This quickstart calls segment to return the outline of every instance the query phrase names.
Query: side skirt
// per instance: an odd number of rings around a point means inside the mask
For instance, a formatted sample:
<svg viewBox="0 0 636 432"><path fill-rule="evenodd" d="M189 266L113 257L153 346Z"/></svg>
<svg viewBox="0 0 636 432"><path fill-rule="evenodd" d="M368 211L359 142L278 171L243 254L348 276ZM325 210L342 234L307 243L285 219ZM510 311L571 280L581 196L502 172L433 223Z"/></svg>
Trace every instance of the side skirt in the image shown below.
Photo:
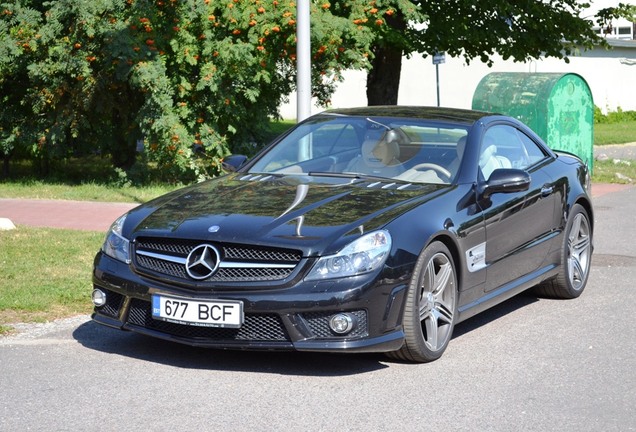
<svg viewBox="0 0 636 432"><path fill-rule="evenodd" d="M461 322L508 299L526 290L551 277L555 276L558 272L558 265L552 264L541 268L518 279L489 292L475 301L459 307L458 310L458 318L457 322Z"/></svg>

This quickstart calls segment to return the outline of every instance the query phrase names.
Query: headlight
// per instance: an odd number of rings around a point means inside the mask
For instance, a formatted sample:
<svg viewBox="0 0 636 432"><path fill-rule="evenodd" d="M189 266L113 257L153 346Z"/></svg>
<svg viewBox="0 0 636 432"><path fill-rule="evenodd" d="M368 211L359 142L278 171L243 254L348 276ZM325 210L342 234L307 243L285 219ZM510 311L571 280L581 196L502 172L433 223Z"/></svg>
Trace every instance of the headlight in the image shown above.
<svg viewBox="0 0 636 432"><path fill-rule="evenodd" d="M102 249L105 254L123 262L130 263L129 252L129 241L122 236L122 230L126 215L123 215L114 222L107 233Z"/></svg>
<svg viewBox="0 0 636 432"><path fill-rule="evenodd" d="M314 280L339 278L358 275L370 272L380 267L385 262L391 248L391 238L389 232L381 230L367 234L350 243L337 254L323 257L318 260L305 280Z"/></svg>

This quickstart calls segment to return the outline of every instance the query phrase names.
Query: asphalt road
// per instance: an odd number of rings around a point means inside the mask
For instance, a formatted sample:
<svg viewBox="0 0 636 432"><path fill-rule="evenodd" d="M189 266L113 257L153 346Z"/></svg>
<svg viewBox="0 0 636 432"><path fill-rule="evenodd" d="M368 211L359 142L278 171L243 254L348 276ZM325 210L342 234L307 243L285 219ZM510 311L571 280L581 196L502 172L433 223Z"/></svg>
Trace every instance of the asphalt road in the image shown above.
<svg viewBox="0 0 636 432"><path fill-rule="evenodd" d="M159 431L229 430L236 431L322 430L407 431L636 431L636 299L636 225L632 222L636 211L636 187L595 198L596 213L595 252L589 283L583 297L572 301L542 300L526 293L459 325L447 351L437 363L418 365L390 361L379 355L336 355L300 353L226 352L192 348L100 327L84 316L53 323L25 326L17 336L0 338L0 431L154 430Z"/></svg>

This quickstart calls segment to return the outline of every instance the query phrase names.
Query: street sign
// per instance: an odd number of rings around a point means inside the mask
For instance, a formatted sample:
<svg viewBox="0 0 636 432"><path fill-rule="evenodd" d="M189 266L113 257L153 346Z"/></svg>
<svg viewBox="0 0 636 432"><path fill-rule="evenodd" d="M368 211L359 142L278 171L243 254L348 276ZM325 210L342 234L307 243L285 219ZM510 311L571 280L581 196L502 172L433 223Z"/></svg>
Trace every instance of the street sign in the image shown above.
<svg viewBox="0 0 636 432"><path fill-rule="evenodd" d="M436 74L437 105L439 108L440 104L440 100L439 77L439 64L441 64L445 63L445 52L435 52L432 58L434 66L435 64Z"/></svg>
<svg viewBox="0 0 636 432"><path fill-rule="evenodd" d="M435 52L432 59L434 64L436 65L445 63L445 52Z"/></svg>

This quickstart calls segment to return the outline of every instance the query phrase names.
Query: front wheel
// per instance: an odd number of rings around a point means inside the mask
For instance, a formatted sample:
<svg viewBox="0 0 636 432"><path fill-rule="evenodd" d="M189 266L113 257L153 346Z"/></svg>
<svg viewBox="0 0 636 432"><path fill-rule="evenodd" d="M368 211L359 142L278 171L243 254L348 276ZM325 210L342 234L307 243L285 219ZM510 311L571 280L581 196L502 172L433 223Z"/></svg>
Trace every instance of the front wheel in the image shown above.
<svg viewBox="0 0 636 432"><path fill-rule="evenodd" d="M409 286L403 319L403 327L405 335L405 342L400 350L388 354L392 357L402 360L418 362L428 362L438 359L444 352L451 338L456 318L457 308L457 280L454 262L449 250L443 243L437 241L430 244L422 253L417 261L412 279Z"/></svg>
<svg viewBox="0 0 636 432"><path fill-rule="evenodd" d="M575 204L572 208L566 227L562 248L561 264L559 273L556 277L541 284L536 289L537 293L541 295L555 298L570 299L579 297L585 288L588 278L591 265L592 249L592 232L589 217L586 210L580 204Z"/></svg>

